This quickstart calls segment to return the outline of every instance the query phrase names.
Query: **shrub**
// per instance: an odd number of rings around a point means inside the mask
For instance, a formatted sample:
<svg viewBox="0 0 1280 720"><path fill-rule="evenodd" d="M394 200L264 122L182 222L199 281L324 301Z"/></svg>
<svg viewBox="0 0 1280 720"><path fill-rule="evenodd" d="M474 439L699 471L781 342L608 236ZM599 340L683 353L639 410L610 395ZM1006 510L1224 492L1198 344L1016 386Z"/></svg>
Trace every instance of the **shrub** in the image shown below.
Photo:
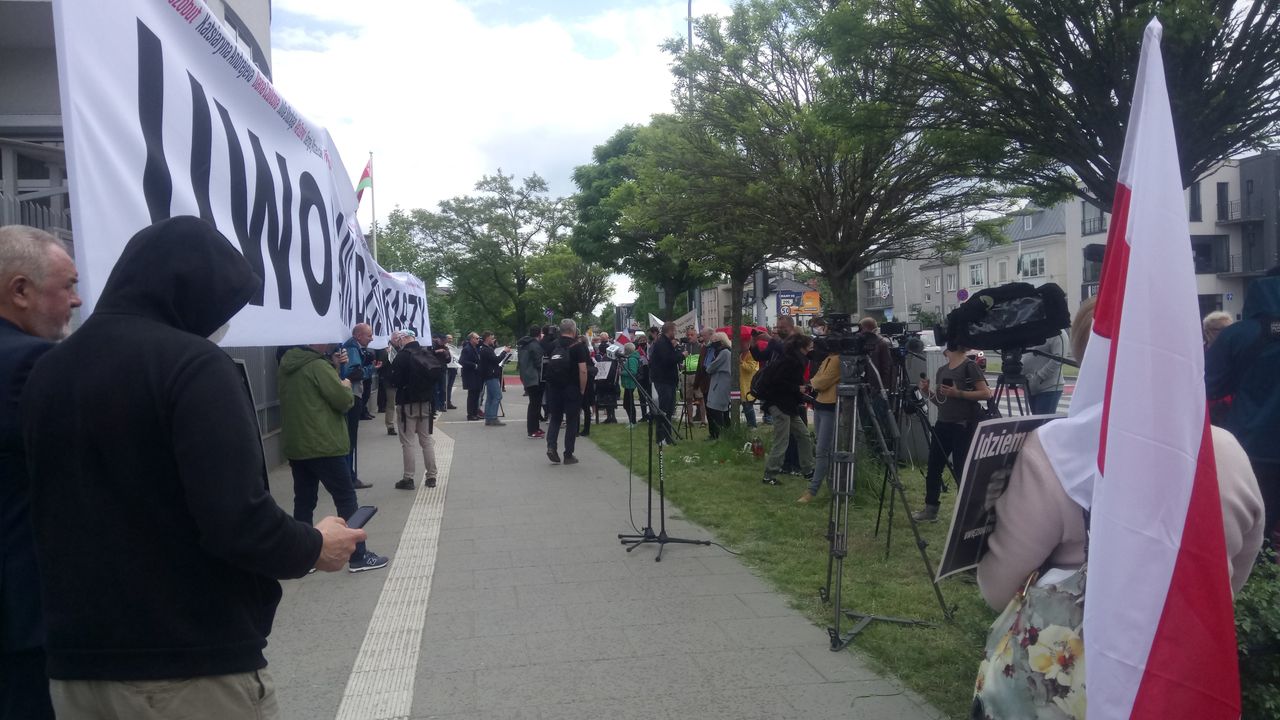
<svg viewBox="0 0 1280 720"><path fill-rule="evenodd" d="M1276 565L1276 552L1269 548L1264 548L1247 583L1235 600L1235 609L1244 720L1260 720L1280 717L1280 601L1280 565Z"/></svg>

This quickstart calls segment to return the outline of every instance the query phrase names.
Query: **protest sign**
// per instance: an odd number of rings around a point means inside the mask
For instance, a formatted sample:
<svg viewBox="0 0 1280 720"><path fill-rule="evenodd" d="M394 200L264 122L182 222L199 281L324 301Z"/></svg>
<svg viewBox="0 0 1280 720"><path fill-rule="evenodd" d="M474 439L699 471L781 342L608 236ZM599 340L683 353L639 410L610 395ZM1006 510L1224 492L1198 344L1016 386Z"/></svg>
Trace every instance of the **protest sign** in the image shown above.
<svg viewBox="0 0 1280 720"><path fill-rule="evenodd" d="M171 216L195 215L213 224L236 245L265 284L232 321L223 345L266 345L320 342L345 338L356 322L368 322L382 339L397 327L412 328L422 336L430 335L423 284L385 274L374 262L355 217L356 195L330 135L289 103L237 45L235 36L201 0L89 2L55 1L54 16L62 107L75 226L75 252L85 313L91 311L127 241L140 229Z"/></svg>
<svg viewBox="0 0 1280 720"><path fill-rule="evenodd" d="M1008 486L1014 464L1028 433L1056 417L1051 415L992 419L980 423L976 429L964 467L947 541L937 575L938 582L950 575L975 567L985 552L987 538L998 520L994 512L994 503Z"/></svg>

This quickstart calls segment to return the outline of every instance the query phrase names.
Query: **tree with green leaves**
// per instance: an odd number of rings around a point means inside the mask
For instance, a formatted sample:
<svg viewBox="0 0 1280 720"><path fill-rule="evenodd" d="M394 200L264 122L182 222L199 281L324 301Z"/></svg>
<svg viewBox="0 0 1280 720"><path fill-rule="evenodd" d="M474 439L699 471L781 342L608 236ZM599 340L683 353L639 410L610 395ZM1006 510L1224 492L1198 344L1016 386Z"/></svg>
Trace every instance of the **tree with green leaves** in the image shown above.
<svg viewBox="0 0 1280 720"><path fill-rule="evenodd" d="M1009 151L994 158L985 171L990 177L1032 188L1043 207L1073 194L1108 210L1112 208L1144 29L1154 15L1163 23L1162 52L1184 187L1193 183L1223 159L1273 144L1280 128L1280 0L1108 0L882 0L876 12L893 16L898 29L895 44L915 49L912 53L888 58L935 85L942 101L929 104L919 127L957 130L1009 144ZM844 3L830 34L838 64L851 71L861 67L852 57L861 53L845 27L858 24L859 3Z"/></svg>
<svg viewBox="0 0 1280 720"><path fill-rule="evenodd" d="M437 213L414 209L408 216L410 231L437 265L436 275L450 283L457 307L473 306L484 321L479 327L506 327L517 337L525 333L530 323L541 317L535 259L565 236L571 218L563 199L549 197L546 181L534 173L516 186L513 175L504 175L500 169L496 175L484 176L476 185L477 194L458 197L441 202Z"/></svg>
<svg viewBox="0 0 1280 720"><path fill-rule="evenodd" d="M646 230L660 227L673 230L659 244L660 249L712 277L727 277L731 286L732 352L735 359L741 354L740 324L743 313L743 287L757 269L787 249L773 238L768 217L760 213L773 189L756 179L751 160L740 147L728 145L701 126L676 116L658 116L636 137L636 180L630 203L624 207L619 222L624 229ZM737 388L738 372L731 372L731 387Z"/></svg>
<svg viewBox="0 0 1280 720"><path fill-rule="evenodd" d="M564 240L548 246L544 252L532 258L529 264L530 271L535 279L535 289L531 296L537 308L551 308L559 318L569 317L594 316L595 308L608 299L612 290L607 269L598 264L586 261L574 252Z"/></svg>
<svg viewBox="0 0 1280 720"><path fill-rule="evenodd" d="M841 312L856 311L856 274L878 260L931 255L937 248L962 244L965 230L956 219L961 212L995 208L995 189L973 179L977 160L990 150L953 131L918 131L915 113L889 97L904 97L927 104L931 88L917 77L880 69L897 50L875 39L881 28L868 16L858 31L865 40L835 68L824 40L826 4L810 0L746 0L727 18L704 17L696 23L694 49L687 53L682 40L671 40L666 47L673 56L678 114L701 127L721 145L739 149L752 184L770 190L759 197L756 212L776 242L816 267L831 286L830 308Z"/></svg>
<svg viewBox="0 0 1280 720"><path fill-rule="evenodd" d="M637 293L649 286L661 286L663 302L654 311L661 317L668 318L676 316L675 302L678 295L700 282L702 278L690 268L688 262L664 253L658 244L672 229L659 223L643 228L633 227L623 228L620 223L622 211L633 199L636 178L634 146L640 127L629 125L619 130L603 144L593 148L593 162L574 169L573 178L579 190L574 200L577 217L570 240L572 249L587 261L600 263L632 278Z"/></svg>

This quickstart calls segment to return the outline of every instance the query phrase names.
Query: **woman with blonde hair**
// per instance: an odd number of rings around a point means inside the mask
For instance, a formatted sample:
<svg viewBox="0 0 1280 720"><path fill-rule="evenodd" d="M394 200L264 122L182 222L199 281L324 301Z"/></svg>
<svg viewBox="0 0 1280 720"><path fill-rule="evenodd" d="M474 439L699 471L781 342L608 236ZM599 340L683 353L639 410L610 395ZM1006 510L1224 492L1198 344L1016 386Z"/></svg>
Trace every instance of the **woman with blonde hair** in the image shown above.
<svg viewBox="0 0 1280 720"><path fill-rule="evenodd" d="M730 402L731 370L731 356L728 336L723 332L717 332L712 335L709 343L716 351L713 358L706 368L709 381L705 402L708 413L710 439L718 438L721 430L727 426L729 421L728 411Z"/></svg>

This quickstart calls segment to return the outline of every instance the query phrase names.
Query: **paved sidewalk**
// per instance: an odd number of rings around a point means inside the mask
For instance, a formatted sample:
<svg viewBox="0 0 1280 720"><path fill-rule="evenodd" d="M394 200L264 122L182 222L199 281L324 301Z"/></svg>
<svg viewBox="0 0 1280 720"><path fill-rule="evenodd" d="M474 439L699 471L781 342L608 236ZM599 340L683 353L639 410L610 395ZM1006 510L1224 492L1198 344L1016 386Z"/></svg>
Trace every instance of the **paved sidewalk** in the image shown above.
<svg viewBox="0 0 1280 720"><path fill-rule="evenodd" d="M585 719L780 718L937 718L941 715L895 683L874 675L854 653L830 653L825 630L810 623L735 558L717 547L669 546L658 564L650 546L626 553L615 536L629 531L627 471L585 439L579 441L577 467L550 466L543 442L525 438L521 390L509 387L504 399L507 427L494 428L462 420L462 410L445 414L436 428L443 482L436 490L396 491L401 461L397 438L386 436L381 417L361 424L361 476L375 486L359 492L360 502L381 508L369 528L371 548L394 557L386 571L318 574L288 582L267 653L277 685L282 718L462 718L558 720ZM291 480L286 466L271 473L272 490L283 506L292 508ZM667 522L672 536L713 538L707 531L678 520ZM643 518L644 484L637 478L632 489L637 523ZM333 510L324 493L317 516Z"/></svg>

